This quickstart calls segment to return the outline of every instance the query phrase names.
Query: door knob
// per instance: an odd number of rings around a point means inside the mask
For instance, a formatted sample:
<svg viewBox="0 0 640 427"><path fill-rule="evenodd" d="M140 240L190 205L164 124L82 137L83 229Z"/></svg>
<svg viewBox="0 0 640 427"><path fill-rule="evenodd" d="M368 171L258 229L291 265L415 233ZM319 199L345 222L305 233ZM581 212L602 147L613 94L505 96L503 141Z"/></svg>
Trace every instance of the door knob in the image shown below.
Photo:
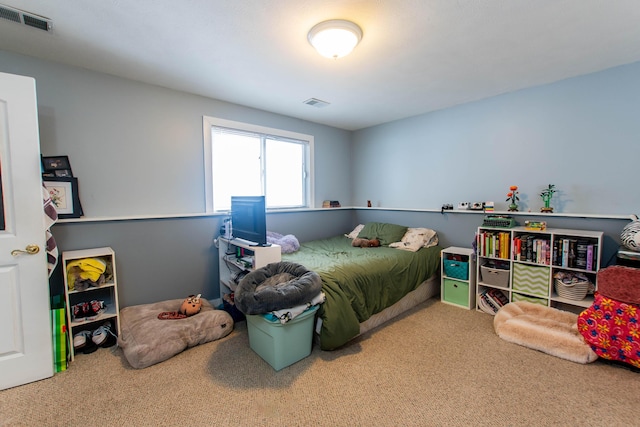
<svg viewBox="0 0 640 427"><path fill-rule="evenodd" d="M22 254L26 254L33 255L39 253L40 249L39 245L31 244L25 247L25 250L15 249L11 251L11 255L13 256L17 256Z"/></svg>

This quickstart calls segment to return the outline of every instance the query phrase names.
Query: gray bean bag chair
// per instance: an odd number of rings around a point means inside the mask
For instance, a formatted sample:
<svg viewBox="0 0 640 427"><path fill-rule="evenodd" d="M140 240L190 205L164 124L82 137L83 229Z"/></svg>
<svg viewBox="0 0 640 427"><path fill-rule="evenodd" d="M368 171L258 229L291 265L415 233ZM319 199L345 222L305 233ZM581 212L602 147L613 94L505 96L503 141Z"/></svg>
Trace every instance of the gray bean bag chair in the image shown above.
<svg viewBox="0 0 640 427"><path fill-rule="evenodd" d="M276 262L255 270L246 275L240 282L236 290L234 299L236 307L243 313L247 315L264 314L273 311L297 306L309 302L321 292L322 284L320 276L315 272L307 269L302 265L290 262Z"/></svg>
<svg viewBox="0 0 640 427"><path fill-rule="evenodd" d="M160 302L126 307L120 311L121 333L118 339L118 344L132 368L141 369L166 360L191 347L222 338L232 332L234 325L232 317L226 311L214 309L208 301L203 298L201 310L198 314L182 319L161 320L157 317L161 312L177 311L185 299L176 299Z"/></svg>

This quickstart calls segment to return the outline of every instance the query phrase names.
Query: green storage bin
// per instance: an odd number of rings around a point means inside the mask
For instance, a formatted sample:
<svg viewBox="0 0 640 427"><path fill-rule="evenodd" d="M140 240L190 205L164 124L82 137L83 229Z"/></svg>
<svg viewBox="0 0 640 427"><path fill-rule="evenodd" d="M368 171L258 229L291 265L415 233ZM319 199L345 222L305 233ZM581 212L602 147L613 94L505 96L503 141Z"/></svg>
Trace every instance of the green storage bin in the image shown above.
<svg viewBox="0 0 640 427"><path fill-rule="evenodd" d="M443 300L450 303L466 307L468 307L469 301L469 286L468 282L464 282L455 280L448 279L444 279L443 288Z"/></svg>
<svg viewBox="0 0 640 427"><path fill-rule="evenodd" d="M515 263L514 268L514 273L512 287L514 291L519 291L525 294L536 296L545 297L549 297L550 268L542 266L534 266Z"/></svg>
<svg viewBox="0 0 640 427"><path fill-rule="evenodd" d="M277 371L294 363L308 356L311 352L313 340L313 330L315 314L319 306L314 306L285 324L281 324L279 320L270 320L261 315L246 315L250 347L256 353Z"/></svg>
<svg viewBox="0 0 640 427"><path fill-rule="evenodd" d="M545 306L547 306L547 300L545 299L528 296L516 293L512 293L512 302L522 301L526 301L537 304Z"/></svg>

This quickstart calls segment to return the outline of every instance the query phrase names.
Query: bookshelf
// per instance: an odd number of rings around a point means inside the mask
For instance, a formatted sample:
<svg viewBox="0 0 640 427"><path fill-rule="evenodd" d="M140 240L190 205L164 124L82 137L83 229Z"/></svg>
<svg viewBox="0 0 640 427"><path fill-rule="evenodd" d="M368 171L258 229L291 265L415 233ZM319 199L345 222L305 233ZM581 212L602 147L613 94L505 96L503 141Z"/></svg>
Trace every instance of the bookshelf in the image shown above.
<svg viewBox="0 0 640 427"><path fill-rule="evenodd" d="M240 280L249 272L265 266L270 263L281 261L281 246L273 244L269 246L253 246L239 239L227 239L222 237L218 237L219 269L219 274L220 296L223 303L235 308L233 295Z"/></svg>
<svg viewBox="0 0 640 427"><path fill-rule="evenodd" d="M472 248L449 247L441 251L441 302L453 305L470 310L475 306L475 265L474 252Z"/></svg>
<svg viewBox="0 0 640 427"><path fill-rule="evenodd" d="M477 275L476 284L476 309L493 315L505 303L523 300L568 311L579 312L593 303L592 292L581 298L580 292L567 292L566 289L579 289L573 285L565 287L556 283L557 278L562 276L580 283L591 283L597 290L597 272L600 267L600 258L602 250L603 232L582 230L548 228L543 230L531 229L519 226L511 228L487 227L480 226L476 235ZM558 294L558 286L560 286L564 297Z"/></svg>
<svg viewBox="0 0 640 427"><path fill-rule="evenodd" d="M92 332L107 321L111 323L113 333L119 336L121 328L119 318L119 304L118 297L115 252L110 246L98 248L70 251L63 251L62 256L62 261L64 280L64 287L67 311L67 321L70 346L70 360L74 361L76 351L73 344L75 333L86 330ZM80 287L78 283L73 286L71 281L74 276L73 272L73 261L81 261L88 259L97 259L104 263L104 272L100 277L99 281L88 286ZM99 312L92 312L90 318L83 315L76 317L74 313L74 306L81 304L89 305L92 301L100 301L104 304Z"/></svg>

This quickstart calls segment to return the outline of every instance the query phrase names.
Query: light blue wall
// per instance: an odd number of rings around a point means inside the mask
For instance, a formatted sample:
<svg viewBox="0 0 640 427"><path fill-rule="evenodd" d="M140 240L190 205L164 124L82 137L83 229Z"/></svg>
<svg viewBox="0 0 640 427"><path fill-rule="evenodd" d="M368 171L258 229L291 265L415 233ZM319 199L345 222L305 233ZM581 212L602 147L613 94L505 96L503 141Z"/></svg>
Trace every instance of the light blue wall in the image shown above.
<svg viewBox="0 0 640 427"><path fill-rule="evenodd" d="M202 119L205 115L313 135L315 139L315 203L319 208L324 200L351 200L350 187L342 184L350 180L350 132L250 108L28 57L0 51L0 71L31 76L36 79L41 147L44 156L69 155L74 176L78 177L80 197L85 215L91 217L205 213L203 142ZM233 176L228 183L233 186Z"/></svg>
<svg viewBox="0 0 640 427"><path fill-rule="evenodd" d="M267 112L7 52L0 50L0 71L30 76L36 79L38 111L42 154L46 156L69 155L74 175L79 179L80 196L86 217L136 217L202 213L205 209L202 116L206 115L314 135L315 202L319 207L325 199L350 201L350 132ZM186 216L181 218L131 219L55 224L52 230L61 251L110 246L115 250L121 307L201 294L208 299L219 298L217 252L213 239L218 232L222 216ZM268 214L267 223L269 230L298 236L302 240L311 240L348 231L351 226L353 213L347 210ZM51 280L54 293L62 293L62 272L58 269Z"/></svg>
<svg viewBox="0 0 640 427"><path fill-rule="evenodd" d="M368 199L376 206L389 207L439 209L442 204L466 201L494 201L498 210L507 210L506 195L510 185L519 185L522 211L538 212L543 203L538 193L549 184L555 184L559 192L551 200L556 212L590 214L630 214L640 212L640 192L635 190L640 156L640 62L593 74L499 96L354 132L353 137L353 205L363 207Z"/></svg>
<svg viewBox="0 0 640 427"><path fill-rule="evenodd" d="M199 213L204 211L202 120L203 114L315 135L316 204L328 199L364 206L369 198L375 205L439 209L441 203L492 199L501 204L509 184L521 185L525 202L536 211L538 206L526 199L551 182L561 189L562 212L636 213L639 194L631 189L638 155L638 126L633 119L639 109L640 63L367 129L354 133L266 112L11 53L0 51L0 71L36 77L42 153L47 156L68 155L75 175L79 178L81 199L87 217L116 217ZM207 299L218 298L217 250L213 244L222 216L58 223L52 229L62 251L111 245L116 253L121 307L201 293ZM413 226L430 226L438 231L444 245L469 246L482 215L374 209L370 210L329 209L308 212L268 214L267 228L306 241L347 232L359 222L384 221ZM619 231L626 221L550 217L551 226L605 230L607 259L616 251ZM58 290L63 276L59 270L53 278ZM479 165L494 165L479 172Z"/></svg>

